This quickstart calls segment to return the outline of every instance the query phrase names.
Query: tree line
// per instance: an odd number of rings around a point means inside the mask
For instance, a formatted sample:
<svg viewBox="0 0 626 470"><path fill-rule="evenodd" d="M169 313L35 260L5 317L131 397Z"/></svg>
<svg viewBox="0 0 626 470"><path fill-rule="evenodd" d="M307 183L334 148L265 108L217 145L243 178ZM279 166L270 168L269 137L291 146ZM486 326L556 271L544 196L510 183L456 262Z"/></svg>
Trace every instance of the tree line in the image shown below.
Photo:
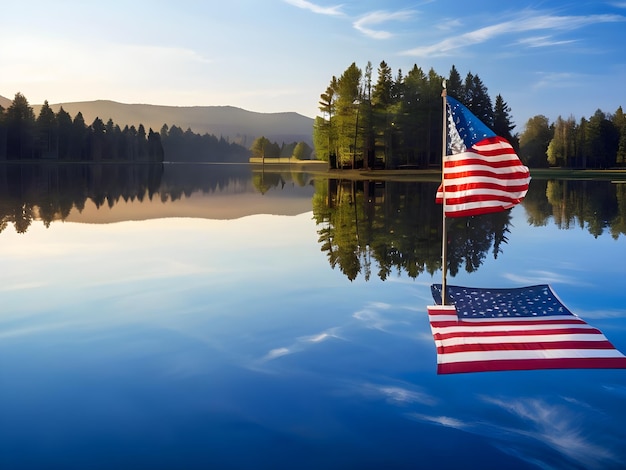
<svg viewBox="0 0 626 470"><path fill-rule="evenodd" d="M333 76L325 92L320 95L319 108L323 115L315 119L313 135L315 150L319 159L328 160L332 168L400 168L409 166L423 168L440 164L442 151L442 83L446 77L448 94L462 102L480 119L498 134L509 139L514 146L517 141L511 130L516 126L511 122L510 108L500 94L493 102L485 85L478 75L468 72L464 80L454 65L447 77L438 74L431 68L427 73L415 64L405 76L400 69L395 77L387 62L381 61L377 71L377 80L373 83L371 62L362 70L353 62L339 78Z"/></svg>
<svg viewBox="0 0 626 470"><path fill-rule="evenodd" d="M447 78L430 69L427 73L415 64L405 76L400 69L395 76L387 63L382 61L377 70L377 80L373 82L371 61L362 71L354 62L338 77L333 76L325 92L320 95L319 108L322 114L315 119L313 133L314 147L318 159L328 160L331 168L367 168L440 167L442 151L442 83L446 78L448 95L455 97L498 135L508 139L526 165L533 167L562 166L575 168L606 168L626 165L626 119L621 107L612 115L599 110L589 119L559 118L552 124L542 114L529 119L522 134L512 132L514 128L510 107L500 93L492 100L487 87L478 75L468 72L464 79L453 64Z"/></svg>
<svg viewBox="0 0 626 470"><path fill-rule="evenodd" d="M287 144L283 142L281 146L277 142L273 142L264 136L255 139L250 149L252 158L270 159L275 158L292 158L298 160L310 160L313 150L307 143L302 141L298 142L294 142Z"/></svg>
<svg viewBox="0 0 626 470"><path fill-rule="evenodd" d="M570 168L592 168L603 169L615 167L624 167L626 163L626 117L620 105L614 114L606 113L599 109L588 119L583 117L578 121L572 116L566 119L558 116L555 122L550 123L548 118L543 115L536 115L528 120L524 131L519 138L520 148L520 158L532 167L556 166Z"/></svg>
<svg viewBox="0 0 626 470"><path fill-rule="evenodd" d="M73 118L61 107L56 114L46 100L37 117L23 94L17 92L11 105L5 110L0 105L0 160L48 160L94 162L107 161L162 162L164 155L160 135L151 129L147 133L141 123L137 128L126 126L122 129L110 119L106 124L98 117L90 125L86 124L83 116L80 112Z"/></svg>
<svg viewBox="0 0 626 470"><path fill-rule="evenodd" d="M17 93L12 103L6 110L0 105L0 160L19 161L124 162L209 162L214 161L245 162L248 158L248 150L243 146L209 134L199 135L188 129L184 131L178 126L164 124L159 133L149 129L147 133L143 124L120 127L110 119L105 123L98 117L88 125L80 111L73 118L61 107L56 114L45 100L37 117L23 94Z"/></svg>
<svg viewBox="0 0 626 470"><path fill-rule="evenodd" d="M202 135L195 133L189 128L184 132L181 128L175 125L169 126L165 123L159 132L167 161L174 162L221 162L242 163L248 161L248 150L243 146L229 141L223 137L219 137L206 133Z"/></svg>

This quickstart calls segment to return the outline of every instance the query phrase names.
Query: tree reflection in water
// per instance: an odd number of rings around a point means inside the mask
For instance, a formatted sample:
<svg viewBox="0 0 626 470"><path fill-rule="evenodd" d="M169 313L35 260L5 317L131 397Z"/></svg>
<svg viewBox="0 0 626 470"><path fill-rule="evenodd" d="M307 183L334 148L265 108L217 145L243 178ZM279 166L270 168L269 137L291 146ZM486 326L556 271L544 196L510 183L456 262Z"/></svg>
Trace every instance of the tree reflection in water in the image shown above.
<svg viewBox="0 0 626 470"><path fill-rule="evenodd" d="M441 269L441 246L442 234L441 207L433 202L438 182L382 182L330 179L317 182L313 206L322 251L327 253L330 266L338 268L352 281L361 273L368 281L374 269L381 280L385 280L393 272L404 272L413 279L425 272L430 275ZM551 220L560 228L566 229L576 223L596 238L608 229L614 238L626 233L626 185L607 181L545 180L534 180L523 204L530 226L544 226ZM453 277L462 269L469 273L476 271L490 253L496 259L507 242L511 220L510 210L499 213L472 217L448 219L447 250L448 273Z"/></svg>
<svg viewBox="0 0 626 470"><path fill-rule="evenodd" d="M318 183L313 205L314 216L319 228L318 232L322 251L326 251L332 268L338 267L352 281L361 273L366 280L370 279L373 269L382 281L393 273L406 272L409 277L414 278L425 272L431 275L441 268L441 250L442 230L441 207L435 204L434 197L438 183L430 182L378 182L329 179ZM463 265L468 272L476 271L491 248L496 257L501 248L502 243L506 243L510 214L506 212L475 218L452 219L448 226L448 270L454 276Z"/></svg>
<svg viewBox="0 0 626 470"><path fill-rule="evenodd" d="M205 194L249 192L264 195L270 190L285 193L284 198L293 197L282 189L316 186L312 202L313 215L318 227L319 242L333 268L337 267L352 281L362 274L367 281L373 274L384 280L394 273L405 273L413 279L424 273L431 275L441 269L441 207L433 202L438 181L370 181L329 178L298 171L259 170L247 165L89 164L60 164L51 162L42 164L0 163L0 233L12 224L18 233L26 233L33 220L40 219L46 227L56 220L65 220L73 209L82 211L88 199L98 207L112 207L120 201L141 201L148 200L175 201L198 192ZM626 232L626 185L608 181L533 179L528 194L522 203L529 225L544 226L552 221L562 230L578 226L596 238L607 231L616 239ZM476 271L490 253L496 259L506 243L511 219L509 211L496 214L448 220L448 272L452 277L462 269L468 272Z"/></svg>

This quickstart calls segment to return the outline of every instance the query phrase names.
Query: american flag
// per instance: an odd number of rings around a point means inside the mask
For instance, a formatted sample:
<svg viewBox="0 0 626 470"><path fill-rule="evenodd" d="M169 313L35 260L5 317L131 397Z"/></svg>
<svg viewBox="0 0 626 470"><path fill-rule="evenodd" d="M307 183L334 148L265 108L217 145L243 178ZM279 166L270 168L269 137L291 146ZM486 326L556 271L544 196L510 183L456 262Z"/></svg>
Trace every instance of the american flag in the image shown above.
<svg viewBox="0 0 626 470"><path fill-rule="evenodd" d="M507 140L498 136L464 106L453 97L446 97L448 122L448 146L443 164L443 182L445 186L445 201L444 212L447 217L462 217L502 211L519 203L526 195L530 180L529 169L521 163L513 148ZM436 203L444 203L444 192L441 185L436 194Z"/></svg>
<svg viewBox="0 0 626 470"><path fill-rule="evenodd" d="M436 284L431 287L436 306L427 306L430 324L437 350L437 374L492 371L585 368L626 368L626 357L617 350L600 331L592 327L566 308L548 285L541 285L511 289L490 289L446 286L446 305L441 305L441 284Z"/></svg>

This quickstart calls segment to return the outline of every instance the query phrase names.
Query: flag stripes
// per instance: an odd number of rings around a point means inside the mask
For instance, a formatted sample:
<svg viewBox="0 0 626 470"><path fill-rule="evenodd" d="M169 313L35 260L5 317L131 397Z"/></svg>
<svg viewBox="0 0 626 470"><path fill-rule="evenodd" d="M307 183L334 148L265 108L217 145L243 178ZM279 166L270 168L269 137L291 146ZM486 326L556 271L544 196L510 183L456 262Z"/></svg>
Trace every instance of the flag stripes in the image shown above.
<svg viewBox="0 0 626 470"><path fill-rule="evenodd" d="M495 136L486 138L472 146L468 151L446 156L444 164L445 204L444 210L447 217L461 217L501 211L509 208L519 203L525 196L529 187L530 174L528 168L521 164L511 145L503 138ZM436 203L443 203L444 194L441 184L436 195Z"/></svg>
<svg viewBox="0 0 626 470"><path fill-rule="evenodd" d="M427 307L430 325L437 351L437 370L439 374L490 371L568 368L626 368L626 357L617 350L601 331L589 325L564 307L559 314L546 314L541 310L555 299L551 298L545 302L537 302L537 316L510 316L505 312L504 316L476 318L476 311L471 312L472 318L465 318L458 312L455 305L436 305ZM465 289L452 286L452 290ZM553 310L550 304L548 310ZM549 290L548 296L553 293Z"/></svg>

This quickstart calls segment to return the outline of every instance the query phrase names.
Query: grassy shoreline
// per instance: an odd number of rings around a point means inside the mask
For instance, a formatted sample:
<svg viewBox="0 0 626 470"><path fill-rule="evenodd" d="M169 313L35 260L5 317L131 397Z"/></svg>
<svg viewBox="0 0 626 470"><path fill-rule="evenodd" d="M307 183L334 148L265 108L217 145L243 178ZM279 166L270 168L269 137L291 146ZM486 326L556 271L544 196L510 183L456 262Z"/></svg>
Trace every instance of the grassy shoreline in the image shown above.
<svg viewBox="0 0 626 470"><path fill-rule="evenodd" d="M289 163L279 162L264 163L251 163L256 171L278 172L289 171L304 172L332 177L359 180L383 180L406 181L437 181L441 179L441 173L439 169L407 169L385 170L349 169L330 169L327 162L319 161L301 161L295 160ZM626 169L611 169L603 170L589 169L537 168L531 170L531 178L542 179L606 179L626 182Z"/></svg>

